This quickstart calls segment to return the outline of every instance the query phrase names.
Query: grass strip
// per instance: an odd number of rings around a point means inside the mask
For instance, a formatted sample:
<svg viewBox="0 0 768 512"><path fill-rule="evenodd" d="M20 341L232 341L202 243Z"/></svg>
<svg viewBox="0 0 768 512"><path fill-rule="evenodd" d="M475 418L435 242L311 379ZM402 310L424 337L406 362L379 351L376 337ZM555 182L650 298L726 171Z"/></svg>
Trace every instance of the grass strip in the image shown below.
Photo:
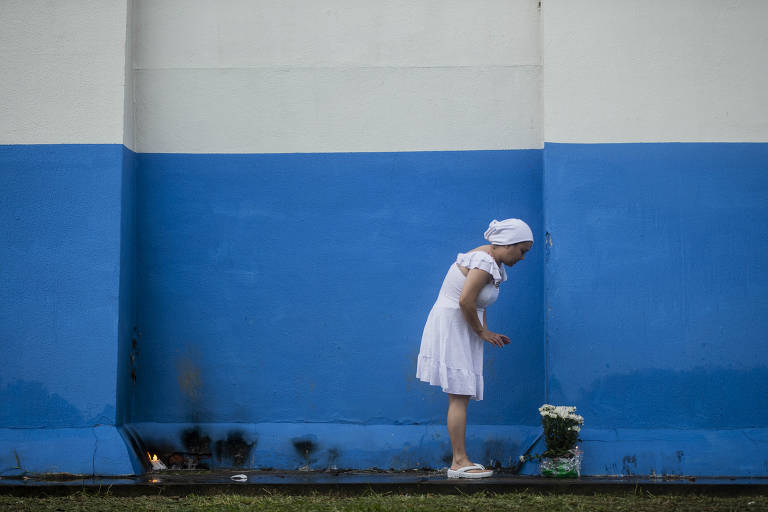
<svg viewBox="0 0 768 512"><path fill-rule="evenodd" d="M654 496L649 493L618 495L598 494L590 496L564 494L560 495L540 494L531 492L501 493L483 492L465 495L421 494L417 495L378 493L372 492L359 496L337 496L325 494L297 496L278 493L260 496L247 496L227 494L208 496L157 496L115 497L106 492L98 493L87 491L69 496L27 498L0 496L0 510L29 511L174 511L355 511L363 512L416 511L514 511L537 512L568 511L645 512L678 511L682 512L735 511L768 511L768 496L717 497L692 495L678 496Z"/></svg>

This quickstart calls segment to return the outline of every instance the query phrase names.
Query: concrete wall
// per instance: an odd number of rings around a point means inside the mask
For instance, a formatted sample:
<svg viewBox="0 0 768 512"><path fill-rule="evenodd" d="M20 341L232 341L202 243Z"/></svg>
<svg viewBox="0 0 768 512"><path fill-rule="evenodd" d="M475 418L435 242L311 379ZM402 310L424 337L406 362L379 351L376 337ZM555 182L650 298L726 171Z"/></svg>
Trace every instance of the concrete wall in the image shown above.
<svg viewBox="0 0 768 512"><path fill-rule="evenodd" d="M470 405L469 452L479 462L510 466L540 432L536 409L543 402L576 405L585 417L583 474L758 475L768 463L765 403L766 268L761 257L768 244L766 86L764 2L621 2L518 1L320 2L118 0L107 2L2 2L0 48L4 69L0 110L0 270L0 399L0 471L121 474L140 471L144 450L211 467L442 467L450 447L443 424L446 396L414 378L421 329L454 254L484 243L480 235L490 219L517 216L530 221L537 241L529 259L513 268L488 323L514 340L504 351L486 350L486 399Z"/></svg>
<svg viewBox="0 0 768 512"><path fill-rule="evenodd" d="M768 380L768 355L762 342L768 334L768 273L763 256L768 248L768 126L764 113L768 108L768 63L764 60L768 42L762 23L768 14L765 2L680 1L676 2L546 1L543 10L544 187L545 229L549 233L545 269L547 312L547 395L551 402L578 405L588 424L584 431L587 473L764 474L768 458L765 385Z"/></svg>
<svg viewBox="0 0 768 512"><path fill-rule="evenodd" d="M128 386L125 414L135 435L151 452L200 454L205 464L292 468L328 464L343 467L389 467L440 466L450 449L443 423L448 397L414 378L421 331L444 276L457 254L484 243L482 234L491 218L524 217L541 238L541 173L537 2L322 2L189 2L137 1L134 30L137 148L138 349L135 361L136 383ZM489 312L489 323L517 341L504 352L487 351L487 400L472 406L471 423L489 426L471 433L473 446L483 457L508 464L536 436L537 408L543 399L542 252L537 249L524 264L514 269L498 303ZM229 446L229 438L241 440L236 448L216 452L213 446Z"/></svg>
<svg viewBox="0 0 768 512"><path fill-rule="evenodd" d="M0 52L3 68L0 84L0 164L0 305L0 404L0 470L5 474L25 471L124 474L135 472L130 453L116 428L116 376L120 303L122 198L125 169L123 143L124 61L126 21L126 2L44 2L6 1L0 7Z"/></svg>

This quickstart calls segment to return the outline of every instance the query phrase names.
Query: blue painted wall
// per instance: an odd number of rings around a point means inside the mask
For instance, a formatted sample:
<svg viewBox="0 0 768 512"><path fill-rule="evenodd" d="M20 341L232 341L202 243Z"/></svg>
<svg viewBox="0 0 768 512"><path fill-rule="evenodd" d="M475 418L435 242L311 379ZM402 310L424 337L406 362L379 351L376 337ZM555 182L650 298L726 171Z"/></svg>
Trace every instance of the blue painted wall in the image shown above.
<svg viewBox="0 0 768 512"><path fill-rule="evenodd" d="M541 232L540 151L521 151L259 155L139 155L138 194L138 322L140 333L136 379L130 421L285 421L379 423L419 423L443 420L447 398L414 378L421 330L444 277L456 254L484 243L482 235L490 219L518 216L529 220L535 232ZM537 424L537 404L542 400L543 326L541 285L542 271L541 250L511 271L499 302L489 310L489 324L515 341L503 351L487 350L488 399L473 407L472 422L490 424Z"/></svg>
<svg viewBox="0 0 768 512"><path fill-rule="evenodd" d="M546 144L544 155L544 182L545 228L552 236L545 255L547 378L549 402L577 405L587 424L581 434L591 458L585 471L594 474L669 472L688 474L764 474L768 468L768 400L765 392L768 381L768 294L768 144L647 143L643 144ZM689 432L686 442L680 439L680 430Z"/></svg>
<svg viewBox="0 0 768 512"><path fill-rule="evenodd" d="M0 247L0 333L4 347L0 354L0 378L2 382L2 403L13 405L0 410L0 427L73 427L115 422L116 349L120 239L122 146L116 145L52 145L48 146L0 146L0 192L3 207L0 211L0 231L4 239Z"/></svg>
<svg viewBox="0 0 768 512"><path fill-rule="evenodd" d="M764 342L768 334L768 144L548 144L545 153L545 189L546 228L551 234L552 245L547 247L546 279L548 304L549 382L551 400L578 403L593 427L662 428L723 428L768 426L768 411L766 398L765 386L768 381L768 355Z"/></svg>
<svg viewBox="0 0 768 512"><path fill-rule="evenodd" d="M423 325L444 277L456 254L484 243L482 234L491 219L518 216L528 220L537 234L541 232L541 153L535 150L511 151L250 155L138 154L137 208L138 260L137 305L139 335L135 386L131 386L129 421L190 423L221 422L265 423L276 422L406 425L444 422L447 398L440 390L415 380L415 367ZM487 400L472 406L470 421L477 424L537 425L537 408L543 398L542 252L538 250L512 271L498 303L489 310L489 325L513 338L514 343L502 351L486 350Z"/></svg>
<svg viewBox="0 0 768 512"><path fill-rule="evenodd" d="M29 471L119 474L142 470L134 452L209 453L199 461L210 466L287 467L441 467L450 447L444 428L446 396L414 378L421 329L454 254L481 244L487 220L515 215L530 221L537 239L532 255L512 270L498 302L489 310L489 325L514 339L504 350L486 349L486 400L470 404L469 450L484 462L510 466L540 432L537 408L543 402L577 405L585 418L583 474L758 475L768 468L766 313L768 222L768 144L547 144L544 150L511 151L257 155L135 154L117 145L0 146L0 234L0 302L0 399L0 473ZM534 474L536 465L526 463L522 473Z"/></svg>
<svg viewBox="0 0 768 512"><path fill-rule="evenodd" d="M117 348L121 237L121 203L123 148L119 145L17 145L0 147L0 306L0 404L0 473L14 470L129 473L133 472L124 443L115 429Z"/></svg>

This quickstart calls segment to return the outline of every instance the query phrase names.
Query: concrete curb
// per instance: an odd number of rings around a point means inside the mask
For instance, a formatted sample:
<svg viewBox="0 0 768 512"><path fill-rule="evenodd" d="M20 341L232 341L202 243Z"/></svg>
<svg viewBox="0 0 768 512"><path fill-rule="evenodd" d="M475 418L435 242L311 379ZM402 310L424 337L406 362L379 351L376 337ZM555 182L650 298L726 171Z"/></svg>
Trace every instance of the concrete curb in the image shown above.
<svg viewBox="0 0 768 512"><path fill-rule="evenodd" d="M230 477L237 473L229 471L179 474L151 473L136 477L114 478L78 478L54 481L28 477L0 478L0 494L18 496L64 496L83 492L119 496L163 495L169 496L228 494L257 495L275 493L298 495L318 493L345 495L359 495L367 492L407 494L466 494L484 491L493 493L530 492L545 494L578 494L582 495L603 494L702 495L723 496L768 495L768 477L748 478L724 477L652 479L632 477L584 477L576 479L556 479L500 473L492 478L477 480L448 480L442 472L413 471L409 472L299 472L243 471L249 479L241 483L233 482Z"/></svg>

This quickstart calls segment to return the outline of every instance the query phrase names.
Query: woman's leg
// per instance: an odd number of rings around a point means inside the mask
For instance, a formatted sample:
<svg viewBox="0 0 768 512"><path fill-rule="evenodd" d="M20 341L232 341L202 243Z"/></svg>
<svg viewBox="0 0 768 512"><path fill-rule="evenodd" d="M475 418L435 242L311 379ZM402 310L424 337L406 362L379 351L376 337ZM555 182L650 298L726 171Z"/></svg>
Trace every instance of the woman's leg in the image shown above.
<svg viewBox="0 0 768 512"><path fill-rule="evenodd" d="M466 412L469 399L468 395L459 395L449 394L449 406L447 416L447 426L452 446L453 456L451 469L458 469L472 464L467 456L465 448L466 420ZM477 469L469 472L478 472L483 470Z"/></svg>

